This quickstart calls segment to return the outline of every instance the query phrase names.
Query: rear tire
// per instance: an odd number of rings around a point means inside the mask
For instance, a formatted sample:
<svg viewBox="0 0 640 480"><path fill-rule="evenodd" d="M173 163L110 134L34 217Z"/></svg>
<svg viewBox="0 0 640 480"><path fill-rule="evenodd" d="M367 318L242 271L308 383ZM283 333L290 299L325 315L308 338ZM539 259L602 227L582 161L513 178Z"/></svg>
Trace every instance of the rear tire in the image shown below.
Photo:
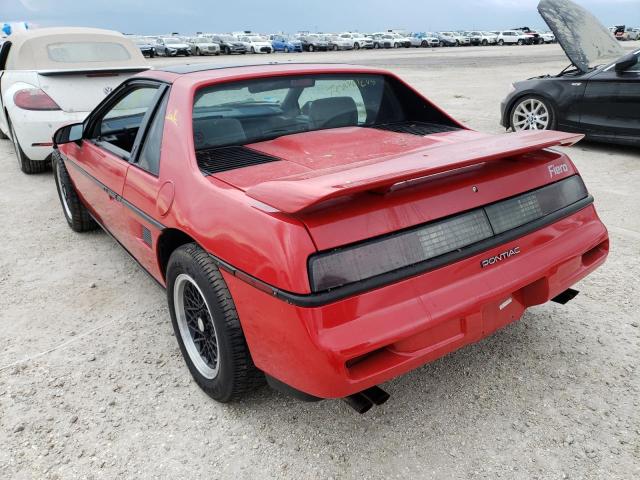
<svg viewBox="0 0 640 480"><path fill-rule="evenodd" d="M42 173L48 171L50 167L50 160L32 160L28 157L26 155L22 149L12 124L9 120L9 126L11 135L11 139L20 169L24 174L33 174Z"/></svg>
<svg viewBox="0 0 640 480"><path fill-rule="evenodd" d="M167 296L173 326L179 346L188 368L197 384L212 398L223 403L237 400L264 382L264 375L254 366L242 329L232 297L218 268L208 253L194 243L190 243L180 247L172 253L167 268Z"/></svg>
<svg viewBox="0 0 640 480"><path fill-rule="evenodd" d="M57 191L65 218L70 228L76 232L84 232L94 230L98 228L98 224L92 218L88 210L82 203L75 189L62 159L58 151L54 151L52 155L52 164Z"/></svg>

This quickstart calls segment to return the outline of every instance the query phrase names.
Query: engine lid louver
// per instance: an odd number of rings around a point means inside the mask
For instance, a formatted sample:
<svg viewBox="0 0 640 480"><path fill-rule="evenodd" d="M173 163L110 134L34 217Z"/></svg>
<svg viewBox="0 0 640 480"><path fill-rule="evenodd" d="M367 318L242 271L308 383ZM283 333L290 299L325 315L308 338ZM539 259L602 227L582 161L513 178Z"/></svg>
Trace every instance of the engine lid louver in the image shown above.
<svg viewBox="0 0 640 480"><path fill-rule="evenodd" d="M460 128L452 126L434 123L417 121L404 121L402 122L374 125L371 128L399 133L411 134L418 136L424 136L429 134L433 134L460 130Z"/></svg>
<svg viewBox="0 0 640 480"><path fill-rule="evenodd" d="M244 146L230 146L205 149L196 151L196 157L198 165L202 173L207 176L217 173L250 166L282 160L279 158L265 154Z"/></svg>

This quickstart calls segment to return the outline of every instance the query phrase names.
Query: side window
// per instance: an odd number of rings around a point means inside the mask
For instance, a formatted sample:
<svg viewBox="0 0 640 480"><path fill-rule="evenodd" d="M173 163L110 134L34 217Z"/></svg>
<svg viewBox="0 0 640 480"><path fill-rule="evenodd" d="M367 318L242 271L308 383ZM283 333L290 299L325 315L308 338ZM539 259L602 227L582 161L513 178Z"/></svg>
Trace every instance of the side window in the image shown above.
<svg viewBox="0 0 640 480"><path fill-rule="evenodd" d="M159 174L159 165L161 153L161 148L165 119L169 93L166 92L154 116L145 139L138 159L136 165L142 169L156 176Z"/></svg>
<svg viewBox="0 0 640 480"><path fill-rule="evenodd" d="M331 80L316 80L315 85L304 90L299 97L299 105L303 114L307 114L312 103L317 100L327 102L329 98L333 98L337 106L338 99L346 100L341 103L346 104L348 100L352 100L351 104L355 104L357 111L357 124L365 124L367 120L367 111L360 88L366 88L376 86L374 85L358 85L354 79L336 80ZM358 81L365 83L370 82L377 82L377 79L363 79Z"/></svg>
<svg viewBox="0 0 640 480"><path fill-rule="evenodd" d="M108 110L99 122L98 127L94 133L93 138L115 148L115 153L129 155L133 148L137 134L145 116L154 103L158 87L154 86L141 86L130 91Z"/></svg>
<svg viewBox="0 0 640 480"><path fill-rule="evenodd" d="M638 63L629 69L628 72L635 73L640 73L640 53L638 56L637 54L638 62Z"/></svg>

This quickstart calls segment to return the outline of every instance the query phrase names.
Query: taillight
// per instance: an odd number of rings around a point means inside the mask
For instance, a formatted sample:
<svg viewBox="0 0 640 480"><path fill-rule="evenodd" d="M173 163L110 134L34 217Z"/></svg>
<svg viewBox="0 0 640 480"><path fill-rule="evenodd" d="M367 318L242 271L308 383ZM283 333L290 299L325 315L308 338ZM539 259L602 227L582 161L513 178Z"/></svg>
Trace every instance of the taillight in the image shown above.
<svg viewBox="0 0 640 480"><path fill-rule="evenodd" d="M38 88L28 88L19 90L15 93L13 98L15 105L22 109L29 110L38 110L43 111L60 110L60 108L53 99L47 95L44 91Z"/></svg>

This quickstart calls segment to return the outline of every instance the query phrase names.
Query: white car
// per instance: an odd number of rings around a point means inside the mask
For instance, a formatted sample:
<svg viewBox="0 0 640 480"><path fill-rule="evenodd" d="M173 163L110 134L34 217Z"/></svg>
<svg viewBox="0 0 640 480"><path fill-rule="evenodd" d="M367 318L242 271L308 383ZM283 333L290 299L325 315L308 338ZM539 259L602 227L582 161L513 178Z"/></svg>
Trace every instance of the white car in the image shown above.
<svg viewBox="0 0 640 480"><path fill-rule="evenodd" d="M340 36L336 35L328 35L323 37L324 40L327 41L329 50L337 51L340 50L354 50L354 44L351 38L344 38Z"/></svg>
<svg viewBox="0 0 640 480"><path fill-rule="evenodd" d="M395 32L378 32L373 35L383 35L391 37L393 44L393 48L407 47L405 48L411 47L411 43L410 39L403 36Z"/></svg>
<svg viewBox="0 0 640 480"><path fill-rule="evenodd" d="M518 31L514 30L507 30L505 31L501 31L497 38L497 44L500 45L521 45L526 44L528 40L525 35Z"/></svg>
<svg viewBox="0 0 640 480"><path fill-rule="evenodd" d="M350 41L353 49L357 50L362 48L367 49L373 49L373 41L371 38L367 37L362 34L358 33L345 32L339 35L340 38L346 41Z"/></svg>
<svg viewBox="0 0 640 480"><path fill-rule="evenodd" d="M440 32L440 35L453 39L456 43L456 45L461 46L465 46L470 45L470 38L461 34L458 32Z"/></svg>
<svg viewBox="0 0 640 480"><path fill-rule="evenodd" d="M6 39L0 50L0 138L8 138L12 141L21 170L26 173L38 173L47 169L52 151L52 136L58 128L66 124L82 122L90 111L108 94L130 76L149 68L141 52L133 42L119 33L107 30L83 28L44 28L15 33Z"/></svg>
<svg viewBox="0 0 640 480"><path fill-rule="evenodd" d="M252 35L250 36L245 36L239 37L239 41L245 43L249 52L254 53L264 53L269 54L273 52L273 47L271 41L264 37Z"/></svg>
<svg viewBox="0 0 640 480"><path fill-rule="evenodd" d="M191 53L196 56L209 55L220 55L220 44L213 42L210 38L204 37L194 37L186 40L186 42L191 49Z"/></svg>
<svg viewBox="0 0 640 480"><path fill-rule="evenodd" d="M556 39L555 35L551 32L544 32L539 34L542 39L546 44L551 43L555 43Z"/></svg>

